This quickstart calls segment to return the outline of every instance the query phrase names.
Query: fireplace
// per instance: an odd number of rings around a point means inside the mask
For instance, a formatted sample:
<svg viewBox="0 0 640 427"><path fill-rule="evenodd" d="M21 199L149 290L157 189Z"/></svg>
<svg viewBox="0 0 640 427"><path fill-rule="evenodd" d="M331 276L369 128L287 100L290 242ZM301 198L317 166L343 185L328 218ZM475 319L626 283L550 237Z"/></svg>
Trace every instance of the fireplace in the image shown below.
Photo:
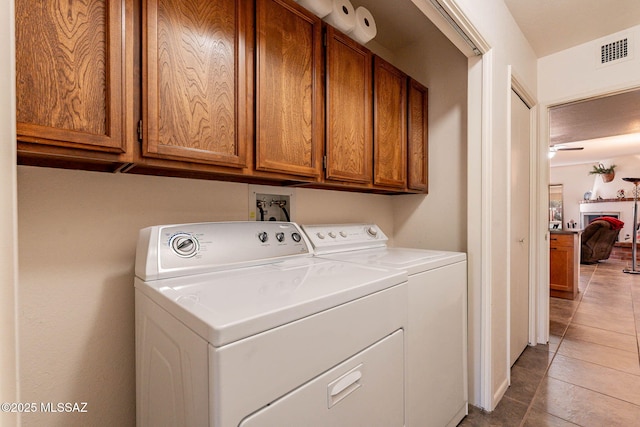
<svg viewBox="0 0 640 427"><path fill-rule="evenodd" d="M591 222L596 218L606 216L615 218L620 220L620 212L582 212L581 224L581 228L584 228Z"/></svg>

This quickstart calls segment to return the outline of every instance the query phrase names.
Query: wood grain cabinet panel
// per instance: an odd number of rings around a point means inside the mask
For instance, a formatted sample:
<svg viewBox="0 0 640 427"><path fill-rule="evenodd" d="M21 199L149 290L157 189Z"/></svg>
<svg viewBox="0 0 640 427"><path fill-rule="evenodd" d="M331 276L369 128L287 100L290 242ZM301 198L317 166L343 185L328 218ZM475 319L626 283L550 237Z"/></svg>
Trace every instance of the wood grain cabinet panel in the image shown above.
<svg viewBox="0 0 640 427"><path fill-rule="evenodd" d="M579 233L569 233L565 234L557 233L550 233L550 296L570 299L574 299L578 294L580 237Z"/></svg>
<svg viewBox="0 0 640 427"><path fill-rule="evenodd" d="M371 184L372 180L373 151L372 124L372 56L370 51L331 27L327 25L326 60L326 137L325 154L327 158L325 175L327 180L341 181L350 183Z"/></svg>
<svg viewBox="0 0 640 427"><path fill-rule="evenodd" d="M408 84L408 141L407 154L408 158L407 167L407 186L408 190L426 193L428 192L428 89L418 82L410 78Z"/></svg>
<svg viewBox="0 0 640 427"><path fill-rule="evenodd" d="M190 0L148 0L143 3L143 156L182 160L240 168L247 166L247 150L251 143L252 103L250 98L253 94L249 86L253 84L251 49L246 49L246 42L253 40L253 2L246 0Z"/></svg>
<svg viewBox="0 0 640 427"><path fill-rule="evenodd" d="M45 155L49 153L70 154L61 148L80 150L79 156L97 157L90 152L113 153L111 158L128 150L124 133L124 109L125 85L133 79L125 75L124 66L123 29L126 20L123 10L128 1L89 0L73 2L15 0L16 45L16 92L18 148L19 155L38 152Z"/></svg>
<svg viewBox="0 0 640 427"><path fill-rule="evenodd" d="M256 43L256 170L286 173L318 179L321 173L323 136L322 57L322 20L294 3L283 0L257 0Z"/></svg>
<svg viewBox="0 0 640 427"><path fill-rule="evenodd" d="M374 185L402 189L406 188L407 154L407 75L378 56L374 56L374 145Z"/></svg>

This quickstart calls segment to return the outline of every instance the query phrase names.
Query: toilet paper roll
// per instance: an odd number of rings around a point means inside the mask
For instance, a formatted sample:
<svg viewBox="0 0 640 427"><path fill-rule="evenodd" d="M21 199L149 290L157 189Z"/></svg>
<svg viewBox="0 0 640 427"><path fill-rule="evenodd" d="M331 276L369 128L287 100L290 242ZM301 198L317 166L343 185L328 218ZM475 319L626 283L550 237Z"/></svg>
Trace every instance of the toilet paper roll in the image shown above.
<svg viewBox="0 0 640 427"><path fill-rule="evenodd" d="M354 29L349 34L352 38L362 44L367 43L375 37L377 33L377 29L375 21L369 10L362 6L360 6L355 11L356 21Z"/></svg>
<svg viewBox="0 0 640 427"><path fill-rule="evenodd" d="M344 33L348 33L355 28L356 20L355 11L350 1L348 0L332 0L332 10L324 19L326 22Z"/></svg>
<svg viewBox="0 0 640 427"><path fill-rule="evenodd" d="M323 18L329 14L332 10L332 0L296 0L299 4L320 18Z"/></svg>

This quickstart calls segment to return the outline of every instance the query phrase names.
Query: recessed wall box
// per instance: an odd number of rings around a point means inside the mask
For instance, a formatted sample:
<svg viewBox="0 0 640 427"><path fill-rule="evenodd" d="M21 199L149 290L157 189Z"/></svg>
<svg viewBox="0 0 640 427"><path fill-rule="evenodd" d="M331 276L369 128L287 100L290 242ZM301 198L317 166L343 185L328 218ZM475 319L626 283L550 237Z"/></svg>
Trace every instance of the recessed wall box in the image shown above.
<svg viewBox="0 0 640 427"><path fill-rule="evenodd" d="M248 219L251 221L283 221L288 222L294 220L295 193L295 189L289 188L277 187L258 185L249 185L249 212Z"/></svg>

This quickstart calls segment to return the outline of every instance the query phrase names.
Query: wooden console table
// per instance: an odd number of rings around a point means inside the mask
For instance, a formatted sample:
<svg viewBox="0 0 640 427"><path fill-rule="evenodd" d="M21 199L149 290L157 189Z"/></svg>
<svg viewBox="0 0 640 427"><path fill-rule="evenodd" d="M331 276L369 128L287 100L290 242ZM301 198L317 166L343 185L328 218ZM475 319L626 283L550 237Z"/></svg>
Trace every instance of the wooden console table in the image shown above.
<svg viewBox="0 0 640 427"><path fill-rule="evenodd" d="M580 257L580 237L583 230L563 230L553 231L550 232L550 296L574 300L578 293Z"/></svg>

